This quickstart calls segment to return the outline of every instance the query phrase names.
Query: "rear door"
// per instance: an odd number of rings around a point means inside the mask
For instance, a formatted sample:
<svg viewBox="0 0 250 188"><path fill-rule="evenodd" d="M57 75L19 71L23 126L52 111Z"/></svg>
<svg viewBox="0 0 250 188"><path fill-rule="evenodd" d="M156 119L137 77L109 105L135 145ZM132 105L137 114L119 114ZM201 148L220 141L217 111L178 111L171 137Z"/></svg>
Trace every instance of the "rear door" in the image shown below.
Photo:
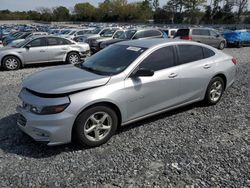
<svg viewBox="0 0 250 188"><path fill-rule="evenodd" d="M66 42L69 40L65 39L56 37L47 37L48 45L49 57L48 55L49 61L63 61L65 56L67 53L69 49L69 43Z"/></svg>
<svg viewBox="0 0 250 188"><path fill-rule="evenodd" d="M27 44L26 45L26 46L29 45L29 48L25 48L25 52L23 52L23 55L25 64L38 63L43 62L47 62L49 54L45 38L41 37L33 40Z"/></svg>
<svg viewBox="0 0 250 188"><path fill-rule="evenodd" d="M189 45L183 44L177 46L178 60L179 73L180 85L181 89L180 93L182 100L183 103L201 99L202 95L206 89L208 83L215 67L213 60L210 57L216 54L212 50L196 45Z"/></svg>
<svg viewBox="0 0 250 188"><path fill-rule="evenodd" d="M126 93L128 93L127 106L127 111L128 119L132 119L164 109L179 104L180 81L178 77L178 68L175 64L175 59L174 48L171 46L167 47L164 47L157 50L152 53L145 59L140 63L139 68L143 68L153 70L155 71L153 77L130 77L125 80Z"/></svg>

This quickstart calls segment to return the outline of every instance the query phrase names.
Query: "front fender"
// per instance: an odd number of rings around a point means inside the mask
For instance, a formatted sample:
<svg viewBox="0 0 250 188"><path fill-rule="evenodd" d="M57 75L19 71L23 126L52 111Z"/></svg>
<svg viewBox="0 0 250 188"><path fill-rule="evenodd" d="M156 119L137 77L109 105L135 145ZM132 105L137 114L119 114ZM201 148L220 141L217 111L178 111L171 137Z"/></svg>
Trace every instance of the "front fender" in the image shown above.
<svg viewBox="0 0 250 188"><path fill-rule="evenodd" d="M2 66L3 59L8 56L14 56L20 59L22 65L23 65L24 59L20 53L16 52L4 52L0 54L0 61Z"/></svg>

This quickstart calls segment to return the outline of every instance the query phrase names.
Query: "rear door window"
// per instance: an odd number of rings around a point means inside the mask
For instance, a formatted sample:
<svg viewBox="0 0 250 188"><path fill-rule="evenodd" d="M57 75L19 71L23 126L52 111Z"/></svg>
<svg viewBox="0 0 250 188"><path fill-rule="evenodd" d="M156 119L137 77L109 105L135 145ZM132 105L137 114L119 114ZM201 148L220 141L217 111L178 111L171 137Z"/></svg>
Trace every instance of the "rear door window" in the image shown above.
<svg viewBox="0 0 250 188"><path fill-rule="evenodd" d="M209 36L210 34L209 30L205 29L193 29L192 31L192 35L196 35Z"/></svg>
<svg viewBox="0 0 250 188"><path fill-rule="evenodd" d="M178 45L178 51L179 59L178 63L179 65L188 63L196 61L203 59L203 50L201 46L191 45Z"/></svg>
<svg viewBox="0 0 250 188"><path fill-rule="evenodd" d="M174 50L172 46L167 46L169 47L164 47L160 49L157 50L151 54L141 63L139 67L149 69L155 71L161 70L172 67L175 65L175 61Z"/></svg>
<svg viewBox="0 0 250 188"><path fill-rule="evenodd" d="M58 43L57 38L49 37L48 39L47 37L48 45L49 46L53 46L58 45Z"/></svg>

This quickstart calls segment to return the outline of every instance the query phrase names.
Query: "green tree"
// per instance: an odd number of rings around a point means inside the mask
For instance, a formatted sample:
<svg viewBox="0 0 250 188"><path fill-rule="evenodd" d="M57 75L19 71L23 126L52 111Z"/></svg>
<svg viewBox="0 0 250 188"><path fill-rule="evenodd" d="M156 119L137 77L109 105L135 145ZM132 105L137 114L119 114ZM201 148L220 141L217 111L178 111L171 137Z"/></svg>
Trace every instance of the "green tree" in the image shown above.
<svg viewBox="0 0 250 188"><path fill-rule="evenodd" d="M53 9L53 17L55 21L64 21L69 20L69 14L70 16L69 11L66 7L60 6Z"/></svg>
<svg viewBox="0 0 250 188"><path fill-rule="evenodd" d="M96 19L96 8L92 5L89 3L79 3L74 6L74 12L76 16L76 19L79 21L91 21Z"/></svg>

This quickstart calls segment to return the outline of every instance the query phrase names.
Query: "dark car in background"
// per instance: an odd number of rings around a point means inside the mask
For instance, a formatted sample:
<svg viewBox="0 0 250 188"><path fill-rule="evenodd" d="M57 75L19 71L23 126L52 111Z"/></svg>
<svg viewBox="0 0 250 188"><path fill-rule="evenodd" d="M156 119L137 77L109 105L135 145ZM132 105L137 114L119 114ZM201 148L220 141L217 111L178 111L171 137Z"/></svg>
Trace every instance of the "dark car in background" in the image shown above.
<svg viewBox="0 0 250 188"><path fill-rule="evenodd" d="M114 44L123 41L139 39L148 38L167 38L167 36L163 31L156 29L132 29L125 31L123 34L118 37L118 38L106 41L101 43L100 45L100 49L102 49L112 44Z"/></svg>
<svg viewBox="0 0 250 188"><path fill-rule="evenodd" d="M99 51L100 49L100 44L105 41L109 41L110 40L119 38L124 32L125 31L117 28L113 28L115 29L111 29L107 31L102 35L99 37L91 38L86 40L86 41L89 45L92 53L95 53Z"/></svg>
<svg viewBox="0 0 250 188"><path fill-rule="evenodd" d="M25 39L33 32L19 32L9 37L6 37L3 41L3 46L6 46L10 43L15 40L21 39Z"/></svg>
<svg viewBox="0 0 250 188"><path fill-rule="evenodd" d="M182 39L185 40L189 40L206 44L212 46L221 50L225 48L227 43L226 42L225 38L216 30L211 28L186 28L184 29L178 29L178 31L176 33L174 38Z"/></svg>

